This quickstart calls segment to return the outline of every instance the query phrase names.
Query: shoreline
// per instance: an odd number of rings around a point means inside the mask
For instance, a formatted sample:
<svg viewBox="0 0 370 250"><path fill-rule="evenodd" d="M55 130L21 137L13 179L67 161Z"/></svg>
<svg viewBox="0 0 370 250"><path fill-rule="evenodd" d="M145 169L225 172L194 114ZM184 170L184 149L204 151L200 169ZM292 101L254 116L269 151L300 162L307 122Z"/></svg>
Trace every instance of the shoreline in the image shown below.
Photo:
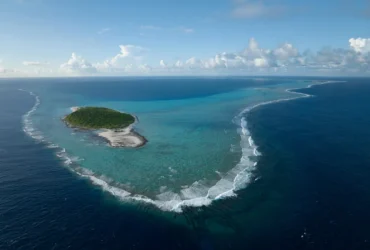
<svg viewBox="0 0 370 250"><path fill-rule="evenodd" d="M107 141L110 146L114 148L126 147L127 148L137 148L142 147L148 142L146 138L138 133L134 130L134 126L138 121L137 116L133 115L135 119L134 123L125 128L117 129L89 129L72 126L67 122L63 118L63 120L68 127L78 129L92 131L98 131L97 135ZM80 109L80 107L75 106L70 108L72 113Z"/></svg>
<svg viewBox="0 0 370 250"><path fill-rule="evenodd" d="M109 129L105 129L97 134L100 137L104 138L108 142L110 146L115 148L120 147L137 148L142 147L147 143L147 139L141 135L136 132L130 125L129 127L121 129L117 129L113 130Z"/></svg>

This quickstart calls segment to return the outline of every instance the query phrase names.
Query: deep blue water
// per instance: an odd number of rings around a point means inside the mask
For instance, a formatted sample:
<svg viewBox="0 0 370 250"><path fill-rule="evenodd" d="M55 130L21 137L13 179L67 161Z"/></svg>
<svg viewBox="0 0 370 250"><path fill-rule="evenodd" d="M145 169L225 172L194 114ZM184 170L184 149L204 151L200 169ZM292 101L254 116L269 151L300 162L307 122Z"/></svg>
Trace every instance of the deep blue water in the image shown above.
<svg viewBox="0 0 370 250"><path fill-rule="evenodd" d="M315 96L262 106L252 111L248 117L248 126L262 155L258 161L257 180L239 192L237 198L219 201L208 207L186 209L183 214L164 213L148 206L123 204L67 169L53 151L29 137L23 132L22 116L31 109L35 101L34 97L17 89L34 86L57 89L62 93L64 89L57 84L70 84L72 89L78 93L80 88L86 89L86 96L96 98L122 98L112 86L120 83L109 83L110 93L99 91L105 85L97 80L93 83L88 79L68 80L54 79L54 85L47 85L50 79L36 80L14 80L0 86L0 249L370 249L370 158L368 153L370 149L370 79L342 79L348 82L323 85L299 91ZM140 100L150 98L145 94L153 92L156 99L160 100L208 96L244 88L245 82L233 79L207 79L197 80L197 84L184 86L183 80L177 81L173 91L165 91L170 83L157 80L149 83L144 79L141 93L127 92L125 98ZM282 79L274 79L278 85ZM80 85L72 84L78 80Z"/></svg>

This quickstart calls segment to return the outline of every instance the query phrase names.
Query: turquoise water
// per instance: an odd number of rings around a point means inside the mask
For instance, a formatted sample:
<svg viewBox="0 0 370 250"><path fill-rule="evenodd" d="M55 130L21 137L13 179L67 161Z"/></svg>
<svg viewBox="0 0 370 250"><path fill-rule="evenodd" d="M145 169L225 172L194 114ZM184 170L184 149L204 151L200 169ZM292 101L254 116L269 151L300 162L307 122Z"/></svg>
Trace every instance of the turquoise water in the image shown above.
<svg viewBox="0 0 370 250"><path fill-rule="evenodd" d="M43 85L39 88L25 89L32 92L37 101L33 109L24 117L25 131L34 138L48 143L49 147L55 148L55 153L64 160L65 166L81 176L88 178L95 184L125 202L139 201L152 204L163 210L181 212L184 206L197 206L208 205L214 200L236 196L236 191L244 188L259 177L254 173L258 166L259 152L247 128L246 119L249 110L259 104L289 98L301 97L302 95L285 91L286 89L306 87L311 82L303 81L278 81L280 82L239 79L238 86L218 93L189 94L175 98L161 98L160 90L156 97L136 98L119 97L119 93L129 91L144 91L134 83L127 86L124 81L112 94L108 84L87 92L88 85L80 88L70 83L63 86ZM147 138L148 142L144 147L135 149L121 148L112 148L94 132L79 131L68 128L61 120L75 106L102 106L138 115L139 120L134 129ZM171 85L176 79L168 80L162 92L178 92Z"/></svg>
<svg viewBox="0 0 370 250"><path fill-rule="evenodd" d="M332 250L370 249L370 218L369 214L370 204L369 168L370 132L368 125L370 121L370 78L341 78L341 83L329 84L298 90L303 95L284 93L283 86L289 86L294 82L279 78L276 82L257 82L250 80L221 79L209 80L212 85L206 84L207 80L183 80L181 86L192 86L179 90L176 79L167 79L155 94L154 79L141 81L154 86L149 92L139 92L136 79L130 87L123 78L115 87L111 79L75 79L0 79L0 185L1 189L0 208L0 249L200 249L246 249L267 250L276 249L293 250L324 249ZM67 155L62 156L62 148L46 148L52 146L51 142L40 142L62 133L51 124L60 125L59 109L61 115L69 112L69 106L87 104L126 101L135 102L136 106L145 102L188 100L202 97L205 101L212 96L227 95L252 88L264 88L268 95L292 97L314 96L258 107L249 112L246 118L248 128L260 153L259 157L249 156L256 164L246 188L236 191L237 196L213 202L210 206L196 207L181 207L182 213L165 212L145 202L137 204L109 193L112 187L95 185L90 181L94 176L84 178L73 170L83 165L88 168L87 159L96 155L88 155L83 161L81 156L70 153L70 148L66 148ZM238 119L234 119L235 123L229 121L225 124L213 124L219 126L231 126L238 142L235 151L235 165L241 160L241 152ZM72 138L86 140L82 145L86 150L88 142L106 148L105 142L89 134L76 133ZM155 195L159 190L140 190L158 206L162 204ZM236 110L230 110L230 117L252 106L235 105ZM30 90L39 97L40 105L30 111L34 105L36 96L28 94ZM72 163L63 163L67 157L73 158ZM65 140L73 131L66 129ZM294 87L307 84L298 81ZM167 188L175 190L177 185L173 184ZM263 94L258 102L268 98ZM61 106L53 106L53 99ZM194 180L200 180L206 176L199 176ZM222 174L230 170L226 166ZM120 183L111 183L115 188ZM28 92L19 91L20 87ZM28 136L22 129L35 138Z"/></svg>

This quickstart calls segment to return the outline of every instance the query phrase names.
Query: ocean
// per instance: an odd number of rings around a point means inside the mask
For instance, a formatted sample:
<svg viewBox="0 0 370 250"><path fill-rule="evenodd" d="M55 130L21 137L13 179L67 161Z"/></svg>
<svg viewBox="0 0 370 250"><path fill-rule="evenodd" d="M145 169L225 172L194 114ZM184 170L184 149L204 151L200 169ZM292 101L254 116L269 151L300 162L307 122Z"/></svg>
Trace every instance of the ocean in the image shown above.
<svg viewBox="0 0 370 250"><path fill-rule="evenodd" d="M367 150L370 146L367 126L370 108L370 80L365 78L312 78L183 77L143 78L76 78L0 79L0 249L370 249L370 229L369 224L370 192ZM148 139L148 144L138 149L112 148L94 132L74 130L65 126L61 119L76 106L102 106L134 114L140 119L134 129Z"/></svg>

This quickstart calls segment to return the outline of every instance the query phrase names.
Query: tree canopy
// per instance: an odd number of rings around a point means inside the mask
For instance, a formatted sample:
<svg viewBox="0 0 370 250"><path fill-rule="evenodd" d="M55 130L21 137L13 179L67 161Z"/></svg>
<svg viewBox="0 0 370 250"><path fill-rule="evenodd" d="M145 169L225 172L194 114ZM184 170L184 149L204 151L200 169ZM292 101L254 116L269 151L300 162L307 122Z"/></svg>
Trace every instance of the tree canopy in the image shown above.
<svg viewBox="0 0 370 250"><path fill-rule="evenodd" d="M69 126L76 127L86 129L113 129L124 128L135 122L135 117L129 114L119 112L108 108L100 107L83 107L68 115L64 119Z"/></svg>

